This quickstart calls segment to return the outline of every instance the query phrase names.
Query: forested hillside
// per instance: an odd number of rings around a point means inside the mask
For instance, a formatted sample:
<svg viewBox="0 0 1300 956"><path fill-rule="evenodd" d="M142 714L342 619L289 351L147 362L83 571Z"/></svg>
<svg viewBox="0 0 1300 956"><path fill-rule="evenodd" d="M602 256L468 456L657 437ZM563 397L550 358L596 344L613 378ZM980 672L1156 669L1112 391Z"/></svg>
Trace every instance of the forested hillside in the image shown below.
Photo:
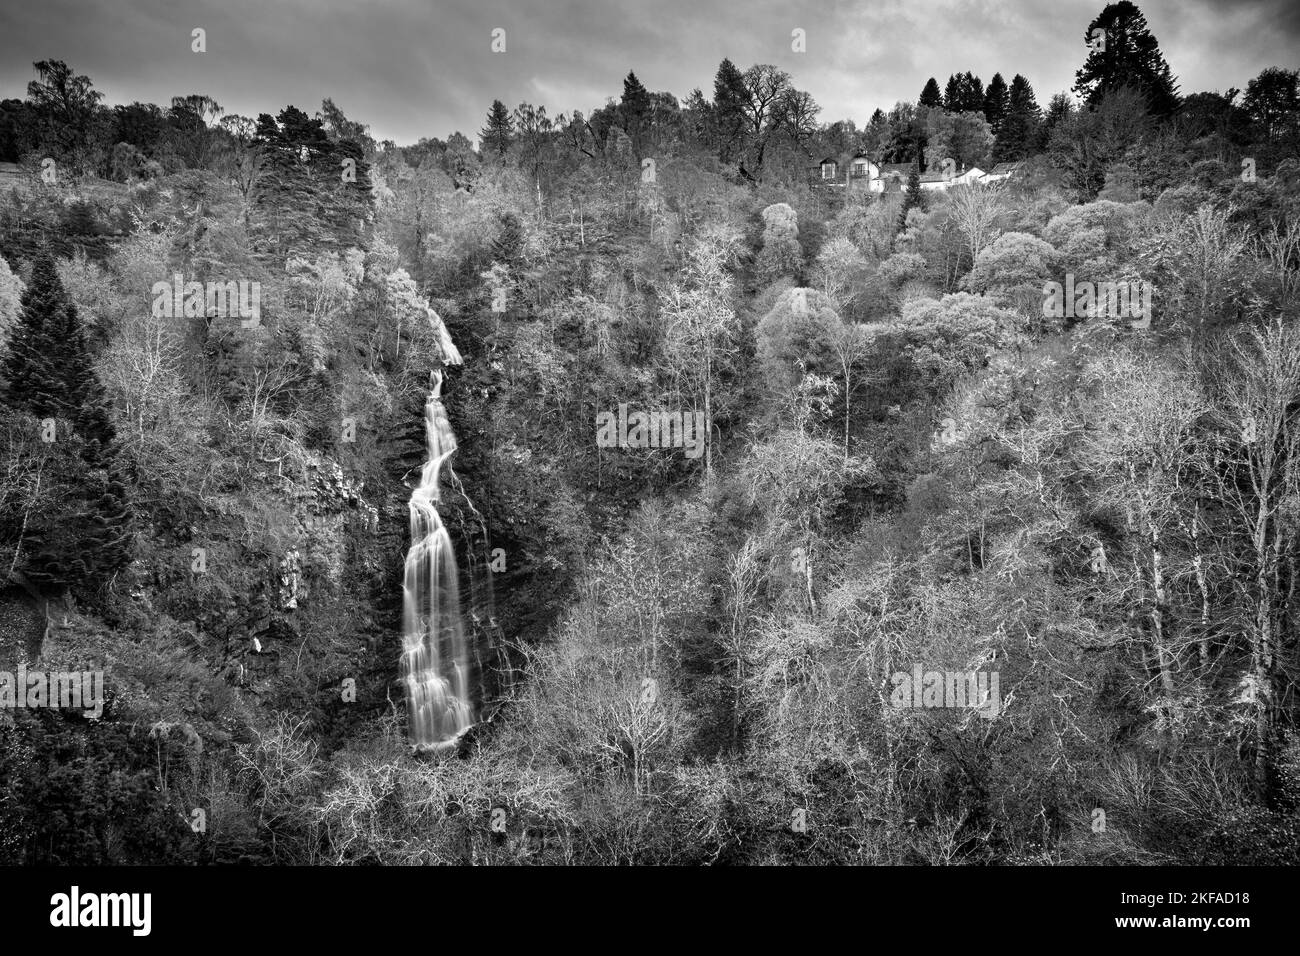
<svg viewBox="0 0 1300 956"><path fill-rule="evenodd" d="M104 708L98 717L48 706L0 706L0 856L20 863L973 864L1300 863L1300 617L1300 73L1269 64L1228 91L1183 92L1137 7L1121 1L1062 36L1060 54L1081 64L1073 91L1039 91L1020 73L917 77L918 98L857 124L825 115L798 79L773 65L721 63L710 87L652 92L631 71L606 102L559 114L485 98L483 129L397 146L334 103L268 104L257 118L227 113L212 96L180 92L167 104L115 103L72 63L46 58L0 108L0 669L104 671ZM453 546L474 705L470 727L437 750L411 747L402 667L404 562L436 384L457 447L443 468L439 511ZM993 676L991 707L932 696L928 673ZM636 412L676 415L677 430L637 441Z"/></svg>

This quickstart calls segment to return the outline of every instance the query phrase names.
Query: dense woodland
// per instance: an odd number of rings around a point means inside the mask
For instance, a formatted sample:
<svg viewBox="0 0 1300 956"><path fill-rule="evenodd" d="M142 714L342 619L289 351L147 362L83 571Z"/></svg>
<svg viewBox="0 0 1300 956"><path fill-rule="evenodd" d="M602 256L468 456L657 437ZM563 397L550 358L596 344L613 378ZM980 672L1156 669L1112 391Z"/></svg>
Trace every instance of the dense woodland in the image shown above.
<svg viewBox="0 0 1300 956"><path fill-rule="evenodd" d="M1046 96L1017 72L918 79L919 97L857 124L828 118L782 69L722 61L710 90L650 92L634 75L589 114L486 102L483 130L404 146L379 141L331 100L238 117L204 94L115 105L71 64L39 60L25 94L0 108L0 561L0 667L103 668L109 704L99 721L56 710L0 710L0 857L24 863L971 864L1300 863L1297 586L1300 582L1300 109L1297 70L1271 65L1228 91L1183 92L1137 7L1120 1L1060 38L1061 55L1080 62L1075 89ZM448 368L442 394L459 441L444 513L460 555L465 618L477 649L478 721L453 755L412 754L397 667L408 497L425 452L422 410L432 371L447 358L438 316L465 362ZM889 675L918 663L940 670L997 670L1002 713L893 708ZM707 453L599 447L594 421L617 406L709 412ZM1045 316L1042 287L1069 274L1084 282L1146 280L1156 288L1149 328L1105 315ZM182 280L260 282L260 323L206 313L157 316L153 285ZM861 155L914 169L907 187L875 195L821 185L815 163ZM961 168L1023 162L1005 183L925 191L919 177L947 157Z"/></svg>

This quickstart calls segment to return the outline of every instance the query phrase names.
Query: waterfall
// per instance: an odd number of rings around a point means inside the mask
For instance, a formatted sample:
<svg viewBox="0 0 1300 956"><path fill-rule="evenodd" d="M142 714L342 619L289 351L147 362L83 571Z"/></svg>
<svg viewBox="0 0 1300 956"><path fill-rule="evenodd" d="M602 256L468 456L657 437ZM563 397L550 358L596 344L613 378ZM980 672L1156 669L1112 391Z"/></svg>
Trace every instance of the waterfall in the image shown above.
<svg viewBox="0 0 1300 956"><path fill-rule="evenodd" d="M440 397L442 373L435 370L424 410L428 459L409 502L411 546L405 560L402 674L406 689L410 738L416 750L433 750L452 745L473 720L467 645L459 600L458 569L451 538L438 513L440 471L456 449L456 441ZM460 361L453 347L443 355Z"/></svg>

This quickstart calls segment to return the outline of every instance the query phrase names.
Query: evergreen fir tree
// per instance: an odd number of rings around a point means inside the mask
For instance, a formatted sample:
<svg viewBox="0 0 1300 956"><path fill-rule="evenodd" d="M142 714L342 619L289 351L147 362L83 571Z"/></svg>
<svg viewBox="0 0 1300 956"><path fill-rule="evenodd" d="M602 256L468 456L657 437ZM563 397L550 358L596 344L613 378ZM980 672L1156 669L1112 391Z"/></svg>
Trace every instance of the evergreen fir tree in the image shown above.
<svg viewBox="0 0 1300 956"><path fill-rule="evenodd" d="M906 227L908 213L914 208L924 208L924 203L921 191L920 180L920 167L918 159L914 164L910 173L897 223L897 231L902 232Z"/></svg>
<svg viewBox="0 0 1300 956"><path fill-rule="evenodd" d="M1017 73L1011 84L1007 98L1007 108L997 132L993 154L993 162L1007 162L1023 160L1038 150L1042 139L1042 115L1031 86L1025 77Z"/></svg>
<svg viewBox="0 0 1300 956"><path fill-rule="evenodd" d="M62 285L52 256L41 254L33 265L31 281L22 295L20 317L0 366L0 396L7 405L38 420L52 418L72 422L73 455L58 449L49 474L49 495L61 503L61 513L28 529L24 570L31 581L55 586L85 583L90 577L119 568L129 560L131 516L124 485L115 474L114 429L102 386L97 377L76 308Z"/></svg>
<svg viewBox="0 0 1300 956"><path fill-rule="evenodd" d="M505 156L511 143L514 130L509 111L501 101L498 99L493 101L488 113L486 126L480 131L480 150L485 158L490 156L499 160Z"/></svg>
<svg viewBox="0 0 1300 956"><path fill-rule="evenodd" d="M996 135L1007 112L1009 105L1009 91L1004 79L1000 73L995 73L984 94L983 107L983 112L992 132Z"/></svg>
<svg viewBox="0 0 1300 956"><path fill-rule="evenodd" d="M500 228L492 243L492 260L506 265L510 265L516 262L521 254L525 238L522 225L518 217L513 212L506 212L500 216Z"/></svg>
<svg viewBox="0 0 1300 956"><path fill-rule="evenodd" d="M962 79L961 88L960 112L982 112L984 105L984 87L981 79L968 71Z"/></svg>
<svg viewBox="0 0 1300 956"><path fill-rule="evenodd" d="M964 96L963 79L960 75L954 74L949 77L944 90L942 105L944 109L954 113L961 110Z"/></svg>
<svg viewBox="0 0 1300 956"><path fill-rule="evenodd" d="M620 106L623 127L632 141L633 151L638 159L642 157L646 148L649 130L652 97L633 72L629 72L623 83L623 94Z"/></svg>
<svg viewBox="0 0 1300 956"><path fill-rule="evenodd" d="M723 59L715 76L713 104L717 135L719 160L729 163L743 151L745 118L744 105L747 96L743 74L729 59Z"/></svg>
<svg viewBox="0 0 1300 956"><path fill-rule="evenodd" d="M931 77L925 85L920 95L919 102L919 106L935 108L942 107L943 103L942 95L935 78Z"/></svg>
<svg viewBox="0 0 1300 956"><path fill-rule="evenodd" d="M1067 93L1057 93L1051 99L1044 118L1041 136L1041 142L1045 143L1055 126L1069 118L1075 109Z"/></svg>
<svg viewBox="0 0 1300 956"><path fill-rule="evenodd" d="M52 257L44 252L34 262L31 279L20 300L20 315L0 366L0 384L5 402L13 407L29 412L38 418L55 417L75 419L84 405L92 401L98 386L77 311L63 287Z"/></svg>
<svg viewBox="0 0 1300 956"><path fill-rule="evenodd" d="M1156 40L1139 8L1128 0L1107 5L1099 15L1091 21L1083 37L1091 49L1082 68L1077 71L1074 89L1088 107L1094 107L1102 98L1124 86L1134 87L1145 97L1151 114L1158 117L1168 116L1177 110L1179 103L1175 81ZM1091 41L1096 30L1104 31L1104 44L1096 47Z"/></svg>

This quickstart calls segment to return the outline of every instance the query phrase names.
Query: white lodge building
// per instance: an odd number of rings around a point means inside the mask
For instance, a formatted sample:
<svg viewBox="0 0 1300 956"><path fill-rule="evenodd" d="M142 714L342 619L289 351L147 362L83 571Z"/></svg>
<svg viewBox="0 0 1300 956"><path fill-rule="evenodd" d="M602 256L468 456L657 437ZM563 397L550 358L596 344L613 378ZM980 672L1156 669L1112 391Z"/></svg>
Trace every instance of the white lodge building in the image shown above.
<svg viewBox="0 0 1300 956"><path fill-rule="evenodd" d="M900 192L905 188L913 167L911 163L877 164L864 154L857 153L845 162L835 157L824 158L810 170L810 186L845 190L847 194L863 190L872 193ZM991 184L1008 179L1020 169L1021 163L998 163L990 173L977 167L956 171L949 177L940 171L931 170L920 174L920 187L926 191L942 191L955 186L967 184Z"/></svg>

